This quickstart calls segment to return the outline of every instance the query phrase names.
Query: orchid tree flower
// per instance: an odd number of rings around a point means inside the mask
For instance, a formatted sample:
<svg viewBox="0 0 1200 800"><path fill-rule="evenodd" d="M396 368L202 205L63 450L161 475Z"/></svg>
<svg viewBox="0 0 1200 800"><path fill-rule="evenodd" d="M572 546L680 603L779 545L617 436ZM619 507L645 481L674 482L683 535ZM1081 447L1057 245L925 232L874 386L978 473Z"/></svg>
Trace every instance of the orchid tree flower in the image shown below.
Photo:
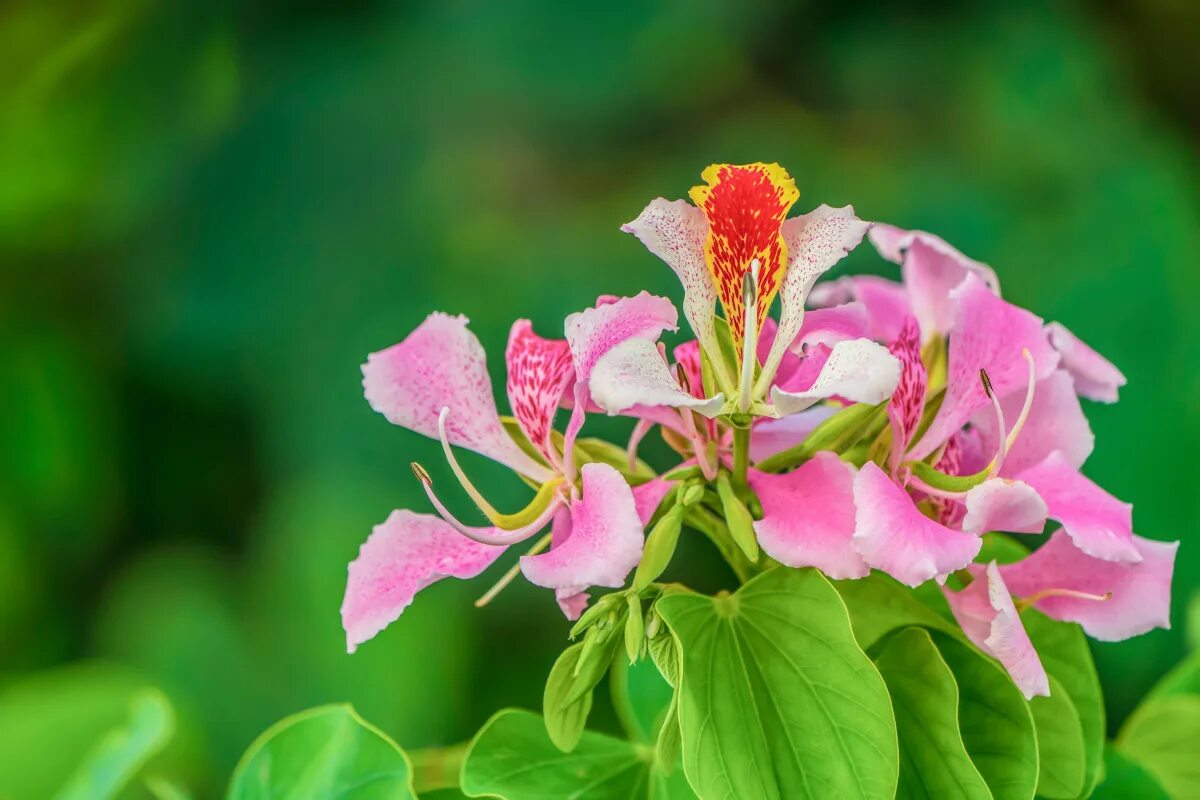
<svg viewBox="0 0 1200 800"><path fill-rule="evenodd" d="M528 320L518 320L512 328L506 353L508 400L527 449L509 434L496 408L481 344L468 328L466 317L433 313L401 343L371 355L363 366L363 388L369 404L393 423L441 441L449 467L491 525L469 526L454 516L435 493L429 472L416 464L413 468L438 516L398 510L374 530L351 565L342 614L350 651L396 619L420 589L444 577L472 578L493 563L505 549L552 527L552 534L520 559L520 568L532 583L554 589L566 613L577 615L587 600L583 590L592 585L619 587L640 558L644 523L665 492L660 482L635 492L612 465L595 461L577 468L575 440L584 420L590 374L609 352L634 342L653 348L659 333L676 325L676 311L668 300L643 293L635 297L614 299L566 318L566 340L538 337ZM454 454L454 447L467 448L507 466L539 490L527 507L514 515L499 512L470 481ZM576 400L562 449L555 445L553 421L563 395L570 390Z"/></svg>

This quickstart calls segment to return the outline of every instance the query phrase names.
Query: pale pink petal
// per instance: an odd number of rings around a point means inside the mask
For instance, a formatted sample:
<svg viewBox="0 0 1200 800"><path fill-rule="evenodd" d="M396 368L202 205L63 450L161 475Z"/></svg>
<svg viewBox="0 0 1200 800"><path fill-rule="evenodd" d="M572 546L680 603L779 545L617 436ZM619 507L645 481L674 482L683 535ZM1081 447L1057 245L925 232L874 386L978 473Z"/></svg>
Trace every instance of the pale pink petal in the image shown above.
<svg viewBox="0 0 1200 800"><path fill-rule="evenodd" d="M966 513L961 526L963 531L979 535L992 531L1001 531L1017 533L1041 533L1044 528L1048 512L1046 503L1036 491L1026 483L1002 478L994 478L985 481L967 492L964 502Z"/></svg>
<svg viewBox="0 0 1200 800"><path fill-rule="evenodd" d="M822 400L836 395L849 401L876 404L888 399L895 389L900 375L900 363L884 346L866 339L839 342L833 349L816 379L808 390L792 392L777 386L772 387L771 398L778 415L783 416L799 412Z"/></svg>
<svg viewBox="0 0 1200 800"><path fill-rule="evenodd" d="M831 347L842 341L864 337L868 331L868 322L866 306L860 302L855 301L831 307L815 309L806 313L799 331L789 349L801 355L805 348L823 344Z"/></svg>
<svg viewBox="0 0 1200 800"><path fill-rule="evenodd" d="M663 499L676 483L656 476L656 478L632 488L638 518L643 526L647 524L661 503Z"/></svg>
<svg viewBox="0 0 1200 800"><path fill-rule="evenodd" d="M719 393L711 399L697 398L683 389L655 343L647 339L633 338L617 345L602 356L592 368L588 385L591 397L599 407L611 415L625 412L637 406L648 407L661 406L692 409L709 418L716 417L724 403L724 395Z"/></svg>
<svg viewBox="0 0 1200 800"><path fill-rule="evenodd" d="M508 371L507 392L513 414L529 441L550 459L552 453L548 437L559 402L575 374L570 350L566 341L546 339L534 333L530 320L516 320L511 329L506 354Z"/></svg>
<svg viewBox="0 0 1200 800"><path fill-rule="evenodd" d="M571 588L574 595L589 586L620 587L628 574L640 560L644 537L633 494L623 477L611 466L601 463L589 463L582 467L582 497L571 504L572 526L570 537L544 554L521 557L521 568L528 580L537 585L549 588Z"/></svg>
<svg viewBox="0 0 1200 800"><path fill-rule="evenodd" d="M1133 542L1132 519L1132 506L1117 499L1080 473L1061 453L1054 452L1040 463L1019 473L1016 477L1032 486L1047 504L1049 516L1062 524L1063 528L1078 548L1089 556L1110 561L1135 562L1141 558Z"/></svg>
<svg viewBox="0 0 1200 800"><path fill-rule="evenodd" d="M942 589L956 619L968 637L985 652L993 656L1003 665L1027 699L1050 694L1047 674L1024 628L1009 591L995 562L991 562L985 570L977 564L970 569L974 579L970 585L958 592Z"/></svg>
<svg viewBox="0 0 1200 800"><path fill-rule="evenodd" d="M1094 436L1078 399L1071 376L1060 368L1037 383L1033 403L1024 426L1004 459L1001 475L1010 477L1040 462L1053 451L1061 451L1068 463L1077 468L1084 463L1094 448ZM979 432L981 446L988 455L983 464L997 451L1001 435L995 414L990 407L980 410L972 420L973 429ZM1000 402L1007 425L1011 426L1016 419L1025 400L1025 386L1001 398Z"/></svg>
<svg viewBox="0 0 1200 800"><path fill-rule="evenodd" d="M889 345L889 350L900 362L900 379L888 403L887 411L893 435L891 456L889 464L894 474L905 453L920 422L924 409L927 375L920 353L920 331L914 317L908 317L899 337Z"/></svg>
<svg viewBox="0 0 1200 800"><path fill-rule="evenodd" d="M374 527L371 534L361 547L357 558L349 564L347 584L341 614L350 653L398 618L420 590L444 577L471 578L481 573L505 551L505 547L480 544L461 535L441 518L397 509L382 523Z"/></svg>
<svg viewBox="0 0 1200 800"><path fill-rule="evenodd" d="M565 617L571 621L577 620L586 608L590 599L586 592L574 592L571 587L555 588L556 600Z"/></svg>
<svg viewBox="0 0 1200 800"><path fill-rule="evenodd" d="M748 482L763 506L763 518L753 524L759 543L769 556L790 567L816 567L833 579L863 578L871 571L851 543L855 527L855 509L853 489L854 469L830 452L820 452L796 470L781 474L769 474L750 469Z"/></svg>
<svg viewBox="0 0 1200 800"><path fill-rule="evenodd" d="M499 418L486 365L484 350L476 337L468 330L466 317L433 313L402 342L370 355L362 368L364 392L370 406L393 423L433 438L438 437L438 417L443 407L452 409L446 424L448 442L485 455L539 482L550 479L551 471L537 463L515 443L505 430Z"/></svg>
<svg viewBox="0 0 1200 800"><path fill-rule="evenodd" d="M996 294L1000 294L999 282L993 269L987 265L966 256L938 236L921 230L904 230L888 224L875 222L871 226L870 241L883 258L900 265L904 260L905 254L916 240L921 240L924 245L957 262L968 271L976 273Z"/></svg>
<svg viewBox="0 0 1200 800"><path fill-rule="evenodd" d="M915 505L912 498L873 462L867 462L859 471L854 482L856 520L853 543L868 565L886 572L904 584L914 587L932 578L940 578L969 564L980 549L981 541L978 537L948 528L924 515Z"/></svg>
<svg viewBox="0 0 1200 800"><path fill-rule="evenodd" d="M1000 300L975 273L970 273L951 294L956 305L955 320L949 339L947 388L942 405L930 428L913 449L911 458L920 459L933 452L979 410L990 404L980 378L980 370L985 369L999 398L1027 385L1029 378L1028 364L1022 354L1027 348L1033 358L1036 370L1035 379L1040 380L1052 372L1059 358L1042 333L1042 321L1030 312Z"/></svg>
<svg viewBox="0 0 1200 800"><path fill-rule="evenodd" d="M1089 595L1094 599L1066 594L1046 594L1034 602L1035 608L1056 619L1079 623L1091 637L1104 641L1118 641L1158 628L1169 628L1171 583L1178 542L1158 542L1135 536L1133 542L1141 557L1139 563L1118 563L1089 557L1079 550L1064 532L1058 531L1042 547L1021 561L1001 568L1006 581L1016 596L1033 598L1048 590L1062 590Z"/></svg>
<svg viewBox="0 0 1200 800"><path fill-rule="evenodd" d="M1080 395L1099 402L1112 403L1118 401L1118 389L1127 383L1124 374L1104 357L1079 339L1064 326L1056 322L1046 325L1046 332L1052 345L1062 356L1062 366L1075 378L1075 388Z"/></svg>
<svg viewBox="0 0 1200 800"><path fill-rule="evenodd" d="M821 405L780 419L756 418L750 444L750 453L752 461L757 462L777 453L800 444L822 422L841 409L830 405Z"/></svg>
<svg viewBox="0 0 1200 800"><path fill-rule="evenodd" d="M865 306L868 325L866 336L879 342L891 342L899 335L906 317L912 314L907 291L902 283L877 276L847 276L836 280L817 284L810 293L809 300L812 307L826 307L854 300Z"/></svg>
<svg viewBox="0 0 1200 800"><path fill-rule="evenodd" d="M780 289L781 309L779 320L779 329L770 353L763 365L763 374L773 375L787 349L800 331L805 314L804 307L808 294L819 277L843 258L860 243L870 224L855 217L852 206L837 208L822 205L810 212L785 220L780 229L787 247L788 262Z"/></svg>
<svg viewBox="0 0 1200 800"><path fill-rule="evenodd" d="M653 253L663 260L676 274L684 288L684 314L694 332L707 352L719 353L714 326L716 292L704 255L704 246L708 231L708 223L702 211L683 200L669 201L659 198L651 202L635 220L622 226L621 230L634 235Z"/></svg>

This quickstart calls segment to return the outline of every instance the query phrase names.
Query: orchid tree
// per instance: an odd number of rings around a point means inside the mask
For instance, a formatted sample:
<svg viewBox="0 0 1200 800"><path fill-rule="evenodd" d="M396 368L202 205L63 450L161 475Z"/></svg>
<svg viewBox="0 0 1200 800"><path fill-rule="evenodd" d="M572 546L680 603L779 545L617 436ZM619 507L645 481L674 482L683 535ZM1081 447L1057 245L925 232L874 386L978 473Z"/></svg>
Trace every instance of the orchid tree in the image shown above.
<svg viewBox="0 0 1200 800"><path fill-rule="evenodd" d="M442 579L478 577L514 547L520 554L478 602L503 602L502 589L519 576L552 592L564 616L564 651L547 678L542 713L501 711L468 746L419 760L417 790L446 787L476 798L712 798L1075 798L1089 795L1104 778L1104 729L1101 693L1084 636L1113 642L1167 626L1176 545L1135 535L1131 509L1080 471L1095 444L1081 401L1114 403L1126 378L1069 330L1003 299L996 273L934 235L861 220L851 207L821 206L789 217L800 193L782 166L759 163L708 166L686 200L655 199L622 228L679 276L689 337L669 350L660 338L680 327L674 303L646 292L601 297L545 337L517 319L506 343L506 410L498 407L481 345L464 317L434 312L399 343L370 355L362 369L366 400L390 422L441 442L445 464L411 465L429 504L393 512L370 533L350 567L341 614L350 653L394 623L422 589ZM687 575L672 559L684 536L706 537L728 563L738 588L709 597L663 575ZM457 459L457 449L473 450L513 471L529 488L524 500L485 498ZM855 276L817 282L865 239L895 277ZM606 677L625 739L585 730L596 689ZM633 434L621 444L585 437L588 418L600 414L630 417ZM638 457L639 442L656 431L679 459L658 473ZM463 488L476 508L456 515L445 502L445 485Z"/></svg>

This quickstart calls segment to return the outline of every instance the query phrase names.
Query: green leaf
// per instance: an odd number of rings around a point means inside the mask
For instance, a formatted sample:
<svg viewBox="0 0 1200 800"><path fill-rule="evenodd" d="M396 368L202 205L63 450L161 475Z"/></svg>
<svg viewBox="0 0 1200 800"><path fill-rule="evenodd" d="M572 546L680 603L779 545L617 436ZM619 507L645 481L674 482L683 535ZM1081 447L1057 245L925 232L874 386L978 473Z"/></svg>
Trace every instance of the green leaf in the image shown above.
<svg viewBox="0 0 1200 800"><path fill-rule="evenodd" d="M895 725L888 694L881 676L854 640L844 605L827 580L816 570L773 569L744 584L733 596L710 597L687 593L670 594L660 599L656 607L675 635L680 648L682 670L678 696L684 766L689 781L702 798L892 798L899 768Z"/></svg>
<svg viewBox="0 0 1200 800"><path fill-rule="evenodd" d="M262 734L248 749L234 771L228 795L229 799L336 797L346 800L402 800L416 797L411 782L411 767L403 751L383 733L365 721L349 705L328 705L307 710L281 720Z"/></svg>
<svg viewBox="0 0 1200 800"><path fill-rule="evenodd" d="M1105 713L1100 685L1085 636L1078 624L1053 621L1034 609L1028 609L1021 613L1022 621L1048 675L1057 680L1068 695L1082 727L1086 761L1083 794L1089 793L1101 777L1105 736Z"/></svg>
<svg viewBox="0 0 1200 800"><path fill-rule="evenodd" d="M961 630L918 599L911 590L883 573L875 572L863 579L838 581L833 584L847 607L855 636L860 646L866 651L891 631L914 625L940 631L961 638Z"/></svg>
<svg viewBox="0 0 1200 800"><path fill-rule="evenodd" d="M1040 771L1037 784L1038 795L1048 798L1066 800L1082 795L1085 784L1087 761L1083 727L1078 714L1067 692L1056 678L1049 676L1050 697L1037 696L1028 703L1036 725Z"/></svg>
<svg viewBox="0 0 1200 800"><path fill-rule="evenodd" d="M145 781L146 790L157 800L191 800L191 796L184 788L160 776L148 777Z"/></svg>
<svg viewBox="0 0 1200 800"><path fill-rule="evenodd" d="M1200 695L1177 695L1147 702L1140 706L1124 725L1116 743L1117 749L1138 763L1159 782L1172 798L1200 798L1200 756L1196 747L1200 739Z"/></svg>
<svg viewBox="0 0 1200 800"><path fill-rule="evenodd" d="M174 726L174 712L164 695L153 689L145 689L134 695L129 704L129 717L125 725L110 731L100 740L56 796L60 800L89 800L112 797L133 778L152 756L162 750L173 734Z"/></svg>
<svg viewBox="0 0 1200 800"><path fill-rule="evenodd" d="M934 632L933 638L956 680L959 690L959 726L968 754L987 783L995 800L1027 800L1034 794L1039 772L1038 750L1033 718L1025 699L1005 671L995 662L957 638Z"/></svg>
<svg viewBox="0 0 1200 800"><path fill-rule="evenodd" d="M992 798L987 784L969 756L959 730L958 715L959 694L954 676L926 631L913 627L904 630L889 639L875 661L886 683L892 700L900 746L900 774L896 798Z"/></svg>
<svg viewBox="0 0 1200 800"><path fill-rule="evenodd" d="M1195 652L1186 657L1155 685L1147 696L1147 700L1186 694L1200 695L1200 652Z"/></svg>
<svg viewBox="0 0 1200 800"><path fill-rule="evenodd" d="M575 673L584 644L580 643L569 647L559 656L551 670L543 693L543 712L548 735L560 750L569 751L575 747L585 727L593 703L592 685L586 691L577 694L574 690L579 679Z"/></svg>
<svg viewBox="0 0 1200 800"><path fill-rule="evenodd" d="M561 800L569 797L578 800L627 800L647 796L650 782L649 748L638 748L628 742L585 731L573 752L564 753L549 739L542 719L531 712L510 709L498 713L488 721L470 746L462 771L462 790L468 797L497 797L503 800Z"/></svg>
<svg viewBox="0 0 1200 800"><path fill-rule="evenodd" d="M1093 800L1127 800L1132 797L1141 800L1170 800L1170 796L1158 781L1139 764L1126 756L1111 745L1105 748L1105 776L1092 796Z"/></svg>

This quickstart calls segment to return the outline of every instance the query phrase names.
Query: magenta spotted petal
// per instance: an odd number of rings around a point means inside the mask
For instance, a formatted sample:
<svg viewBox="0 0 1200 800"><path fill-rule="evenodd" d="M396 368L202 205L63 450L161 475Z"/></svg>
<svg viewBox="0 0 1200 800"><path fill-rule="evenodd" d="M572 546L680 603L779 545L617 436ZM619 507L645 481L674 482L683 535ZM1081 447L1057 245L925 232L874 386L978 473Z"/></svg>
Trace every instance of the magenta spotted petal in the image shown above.
<svg viewBox="0 0 1200 800"><path fill-rule="evenodd" d="M972 565L971 572L974 579L969 586L957 592L943 588L943 592L954 615L966 635L985 652L993 656L1003 665L1027 699L1050 694L1047 674L1025 630L1000 570L994 561L985 568L980 565Z"/></svg>
<svg viewBox="0 0 1200 800"><path fill-rule="evenodd" d="M567 595L577 594L590 586L620 587L641 558L644 535L633 493L619 472L607 464L590 462L582 467L582 497L571 503L571 531L569 536L546 553L520 558L521 569L529 581L543 587L568 590Z"/></svg>
<svg viewBox="0 0 1200 800"><path fill-rule="evenodd" d="M1096 558L1112 561L1135 562L1141 559L1139 551L1135 546L1132 522L1132 506L1117 499L1080 473L1061 453L1054 452L1040 463L1019 473L1016 477L1032 486L1045 501L1051 518L1059 521L1077 547L1086 554Z"/></svg>
<svg viewBox="0 0 1200 800"><path fill-rule="evenodd" d="M348 652L354 653L358 645L370 639L399 617L418 591L445 577L472 578L484 571L505 551L505 547L480 544L461 535L441 518L397 509L382 523L374 527L372 533L361 547L357 558L349 564L347 585L341 611Z"/></svg>
<svg viewBox="0 0 1200 800"><path fill-rule="evenodd" d="M508 371L507 391L513 414L529 441L549 459L556 456L549 440L549 435L559 403L574 375L571 353L567 341L546 339L534 333L529 320L517 320L511 328L506 354Z"/></svg>
<svg viewBox="0 0 1200 800"><path fill-rule="evenodd" d="M448 441L453 445L467 448L493 459L541 483L551 477L549 470L536 462L517 445L504 429L497 411L482 345L468 329L466 317L433 313L401 343L370 355L362 368L364 392L370 406L393 423L432 438L438 438L438 418L443 407L451 409L446 424Z"/></svg>
<svg viewBox="0 0 1200 800"><path fill-rule="evenodd" d="M1043 546L1021 561L1001 568L1006 582L1018 597L1034 599L1035 608L1056 619L1079 623L1091 637L1104 641L1117 641L1144 633L1155 628L1169 628L1170 590L1178 542L1158 542L1135 536L1132 541L1141 559L1139 563L1118 563L1089 557L1076 547L1064 532L1058 531Z"/></svg>
<svg viewBox="0 0 1200 800"><path fill-rule="evenodd" d="M1059 323L1054 322L1046 325L1046 332L1053 347L1061 354L1063 367L1075 378L1075 387L1080 395L1099 402L1114 403L1118 400L1118 389L1126 384L1126 378L1113 364L1075 336L1071 331Z"/></svg>
<svg viewBox="0 0 1200 800"><path fill-rule="evenodd" d="M1005 457L1000 474L1010 477L1041 462L1052 452L1060 451L1069 464L1077 468L1082 466L1093 450L1095 439L1079 401L1071 375L1059 368L1037 383L1033 403L1023 428ZM971 422L989 459L998 449L1001 435L994 410L986 408L976 414ZM1025 386L1001 398L1000 403L1007 425L1011 426L1018 416L1026 396Z"/></svg>
<svg viewBox="0 0 1200 800"><path fill-rule="evenodd" d="M998 298L976 274L970 272L952 295L956 304L955 321L949 339L947 387L943 403L929 429L913 449L911 457L918 460L930 454L990 402L982 385L980 370L986 370L997 395L1002 397L1027 385L1029 378L1028 365L1022 353L1027 349L1034 360L1036 380L1044 379L1057 365L1059 358L1042 333L1042 322L1036 315Z"/></svg>
<svg viewBox="0 0 1200 800"><path fill-rule="evenodd" d="M911 442L924 410L927 375L920 353L920 331L914 317L908 317L899 337L889 345L889 350L899 361L901 369L899 381L888 403L887 412L893 434L890 467L894 474Z"/></svg>
<svg viewBox="0 0 1200 800"><path fill-rule="evenodd" d="M759 543L766 553L781 563L791 567L816 567L833 579L863 578L871 571L851 543L855 528L854 469L830 452L820 452L796 470L782 474L768 474L751 469L748 482L762 504L763 518L753 524Z"/></svg>
<svg viewBox="0 0 1200 800"><path fill-rule="evenodd" d="M868 565L883 571L905 584L914 587L932 578L941 578L969 564L981 548L981 540L976 536L951 529L929 518L918 509L908 493L872 462L868 462L859 471L854 482L856 520L853 544Z"/></svg>

